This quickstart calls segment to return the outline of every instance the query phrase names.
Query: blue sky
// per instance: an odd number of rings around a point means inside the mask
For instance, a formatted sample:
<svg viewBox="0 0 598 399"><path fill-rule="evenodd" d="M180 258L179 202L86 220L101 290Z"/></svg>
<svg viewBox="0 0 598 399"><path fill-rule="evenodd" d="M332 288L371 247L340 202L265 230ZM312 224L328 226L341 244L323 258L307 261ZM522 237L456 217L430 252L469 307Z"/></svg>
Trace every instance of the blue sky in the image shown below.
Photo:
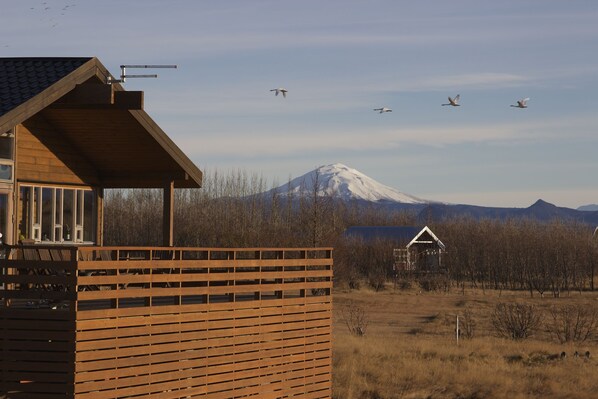
<svg viewBox="0 0 598 399"><path fill-rule="evenodd" d="M341 162L381 182L412 195L433 200L491 206L527 207L540 198L561 206L576 207L598 201L598 1L517 0L489 1L470 0L434 1L371 0L233 1L163 0L124 1L0 0L0 52L2 57L31 56L96 56L116 76L121 64L178 64L178 70L156 70L159 79L128 79L126 89L145 91L145 109L199 167L209 172L242 170L265 177L271 184L282 184L323 164ZM439 106L455 94L461 94L461 108ZM286 99L276 97L268 90L282 86L290 90ZM527 110L508 107L523 97L531 97ZM378 114L371 109L385 106L393 109L393 113Z"/></svg>

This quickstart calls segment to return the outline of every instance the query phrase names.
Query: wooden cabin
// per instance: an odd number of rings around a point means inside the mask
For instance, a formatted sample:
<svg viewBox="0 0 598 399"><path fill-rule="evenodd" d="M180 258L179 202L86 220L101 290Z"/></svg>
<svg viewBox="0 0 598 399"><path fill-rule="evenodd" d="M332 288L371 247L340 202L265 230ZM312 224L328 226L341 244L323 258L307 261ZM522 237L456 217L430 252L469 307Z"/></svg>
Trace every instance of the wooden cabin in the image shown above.
<svg viewBox="0 0 598 399"><path fill-rule="evenodd" d="M164 245L172 245L173 191L177 187L200 188L203 174L169 138L143 109L143 92L128 92L119 83L108 84L109 72L96 58L1 58L0 63L0 230L5 244L16 244L20 241L50 244L103 244L102 215L103 190L109 188L164 188Z"/></svg>
<svg viewBox="0 0 598 399"><path fill-rule="evenodd" d="M346 229L344 236L348 238L359 239L365 242L381 241L392 243L395 247L393 251L394 264L392 269L396 272L413 272L418 273L439 272L443 271L442 256L445 250L445 246L442 242L432 231L429 227L401 226L354 226Z"/></svg>
<svg viewBox="0 0 598 399"><path fill-rule="evenodd" d="M182 248L173 246L173 189L201 187L202 173L143 110L143 92L127 92L119 83L109 83L110 73L96 58L0 58L0 225L5 251L0 260L0 399L130 399L237 398L245 397L331 399L332 248ZM103 247L103 193L106 188L163 188L163 247Z"/></svg>

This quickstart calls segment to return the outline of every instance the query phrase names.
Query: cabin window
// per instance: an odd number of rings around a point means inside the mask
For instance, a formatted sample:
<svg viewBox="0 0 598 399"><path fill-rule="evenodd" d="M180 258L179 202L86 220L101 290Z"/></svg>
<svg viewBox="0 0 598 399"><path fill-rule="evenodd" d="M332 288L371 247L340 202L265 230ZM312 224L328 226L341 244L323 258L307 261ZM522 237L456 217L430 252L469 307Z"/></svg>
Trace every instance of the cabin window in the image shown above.
<svg viewBox="0 0 598 399"><path fill-rule="evenodd" d="M11 130L0 135L0 181L13 181L14 145L14 135L12 130Z"/></svg>
<svg viewBox="0 0 598 399"><path fill-rule="evenodd" d="M0 163L0 180L3 180L12 181L12 165L4 164Z"/></svg>
<svg viewBox="0 0 598 399"><path fill-rule="evenodd" d="M63 243L67 242L80 243L91 243L95 242L96 213L96 198L93 190L80 188L65 188L61 187L20 185L19 212L19 240L32 239L36 242L51 243Z"/></svg>
<svg viewBox="0 0 598 399"><path fill-rule="evenodd" d="M5 242L5 237L3 236L7 233L8 210L8 205L9 195L6 193L0 193L0 233L2 233L2 237L0 238L0 242Z"/></svg>

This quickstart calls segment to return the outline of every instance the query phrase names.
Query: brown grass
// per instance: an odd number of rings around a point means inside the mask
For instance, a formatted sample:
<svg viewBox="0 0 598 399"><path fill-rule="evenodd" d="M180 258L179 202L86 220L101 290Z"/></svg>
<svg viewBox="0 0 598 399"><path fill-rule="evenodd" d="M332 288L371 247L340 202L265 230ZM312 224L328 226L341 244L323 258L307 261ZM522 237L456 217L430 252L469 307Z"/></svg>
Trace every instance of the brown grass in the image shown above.
<svg viewBox="0 0 598 399"><path fill-rule="evenodd" d="M495 337L489 316L497 303L515 301L534 304L542 311L555 304L587 304L598 307L598 293L573 294L563 298L529 298L528 293L469 290L465 292L433 293L421 293L416 289L398 292L391 289L384 292L356 291L337 291L334 295L333 392L337 399L447 398L598 398L598 380L595 376L598 369L598 341L560 345L543 329L532 338L520 341L512 341ZM359 337L351 335L342 320L342 309L350 303L367 309L369 322L365 336ZM470 310L476 323L475 337L470 340L461 339L458 346L455 337L455 321L458 313L462 318L465 308ZM572 357L577 350L582 354L589 350L593 357L589 359ZM568 356L563 360L558 355L564 351Z"/></svg>

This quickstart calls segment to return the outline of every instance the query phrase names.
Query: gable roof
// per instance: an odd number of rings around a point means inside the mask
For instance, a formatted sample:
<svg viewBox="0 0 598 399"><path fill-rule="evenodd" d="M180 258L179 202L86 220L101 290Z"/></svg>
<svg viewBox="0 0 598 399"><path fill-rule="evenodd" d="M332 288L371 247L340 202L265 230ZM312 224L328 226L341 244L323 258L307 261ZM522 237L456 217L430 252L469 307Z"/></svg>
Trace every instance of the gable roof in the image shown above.
<svg viewBox="0 0 598 399"><path fill-rule="evenodd" d="M110 73L94 56L73 58L0 58L0 132L5 132L38 116L51 126L62 139L66 140L84 156L97 171L97 184L107 188L145 188L162 187L169 181L174 181L176 187L201 187L202 173L142 108L143 99L142 92L127 92L119 83L107 84ZM137 106L128 106L129 98L135 98ZM97 93L102 93L100 99L93 96ZM120 104L115 99L125 99Z"/></svg>
<svg viewBox="0 0 598 399"><path fill-rule="evenodd" d="M445 245L438 238L426 225L409 243L407 246L408 249L412 245L418 243L436 243L440 248L445 249ZM431 242L428 238L428 237L432 239Z"/></svg>
<svg viewBox="0 0 598 399"><path fill-rule="evenodd" d="M0 58L0 117L39 94L60 80L80 67L92 59L89 57L84 58Z"/></svg>
<svg viewBox="0 0 598 399"><path fill-rule="evenodd" d="M427 226L422 227L410 226L351 226L345 230L343 235L348 238L359 238L368 241L379 239L380 240L386 240L404 244L408 247L416 243L430 243L429 237L443 249L445 248L444 244L437 238ZM430 235L428 237L426 233Z"/></svg>

